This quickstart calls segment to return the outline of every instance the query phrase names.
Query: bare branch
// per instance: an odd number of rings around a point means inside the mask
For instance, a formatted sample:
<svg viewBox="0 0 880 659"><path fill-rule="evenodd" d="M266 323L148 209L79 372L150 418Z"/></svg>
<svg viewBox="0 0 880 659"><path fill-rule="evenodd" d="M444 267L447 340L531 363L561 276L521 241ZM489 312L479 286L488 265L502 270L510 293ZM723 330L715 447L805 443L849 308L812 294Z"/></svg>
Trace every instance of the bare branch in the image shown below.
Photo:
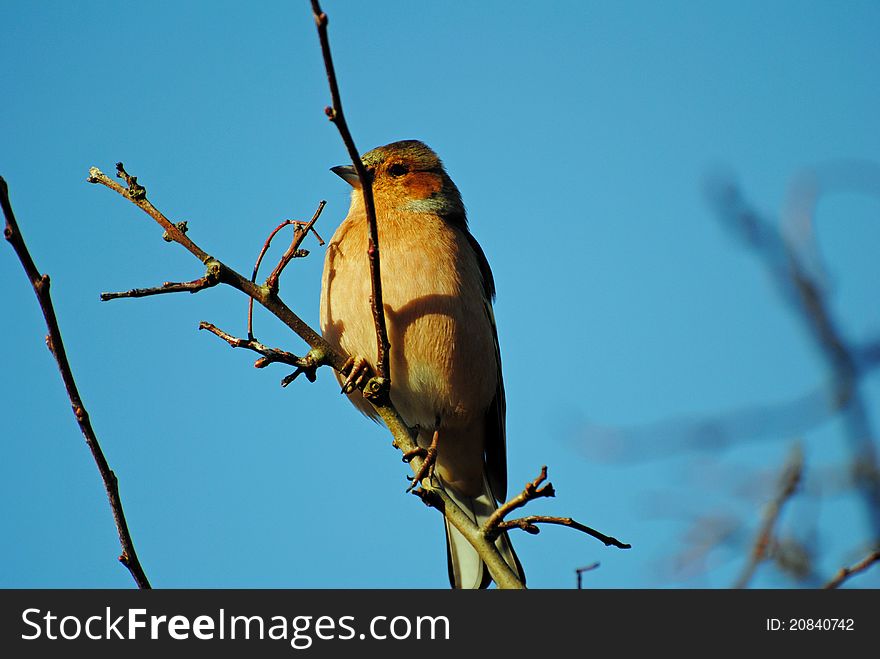
<svg viewBox="0 0 880 659"><path fill-rule="evenodd" d="M620 541L613 537L604 534L567 517L560 517L537 515L504 521L498 524L499 531L504 531L515 528L519 528L533 535L539 534L540 530L536 524L552 524L564 526L583 532L601 541L607 546L614 546L621 549L630 549L631 545Z"/></svg>
<svg viewBox="0 0 880 659"><path fill-rule="evenodd" d="M266 284L273 292L277 292L278 288L278 280L282 272L292 259L302 255L300 249L301 244L310 231L315 235L318 240L320 245L324 246L324 242L314 229L314 225L317 221L327 202L322 200L310 221L302 226L296 226L291 244L282 256L278 264L266 280Z"/></svg>
<svg viewBox="0 0 880 659"><path fill-rule="evenodd" d="M307 378L313 383L316 378L315 372L318 365L309 355L301 358L292 353L280 349L270 348L253 338L244 339L236 337L227 333L208 322L202 321L199 325L199 330L206 330L224 340L232 347L249 349L262 355L254 364L255 368L263 368L272 363L283 363L295 366L297 371L283 380L281 385L285 386L291 382L300 374L305 373Z"/></svg>
<svg viewBox="0 0 880 659"><path fill-rule="evenodd" d="M328 33L328 17L321 9L318 0L311 0L313 14L317 27L331 95L332 106L325 109L327 116L336 126L347 149L360 181L369 231L368 255L370 267L372 291L372 308L377 337L377 356L376 369L379 381L374 384L372 395L386 397L390 389L389 343L385 318L381 282L380 255L376 214L371 181L349 130L343 113L342 104L331 54Z"/></svg>
<svg viewBox="0 0 880 659"><path fill-rule="evenodd" d="M107 301L120 298L135 298L177 292L183 292L196 293L207 288L215 286L220 282L217 276L219 270L209 268L209 272L204 276L195 280L184 282L165 282L161 285L157 287L142 289L132 289L127 291L117 292L108 292L99 294L101 301Z"/></svg>
<svg viewBox="0 0 880 659"><path fill-rule="evenodd" d="M841 568L834 578L823 586L824 589L836 589L848 579L852 576L866 570L874 564L880 562L880 550L876 550L870 554L865 559L850 567L845 567Z"/></svg>
<svg viewBox="0 0 880 659"><path fill-rule="evenodd" d="M486 522L482 529L485 536L493 541L502 532L516 528L519 528L531 534L538 534L540 530L537 524L552 524L565 526L585 533L601 541L607 546L613 546L623 549L628 549L632 546L614 538L601 533L570 518L536 515L505 521L505 517L514 510L522 507L531 501L539 498L555 496L555 492L551 483L541 486L547 477L547 467L543 466L539 475L532 481L526 484L522 492L501 505Z"/></svg>
<svg viewBox="0 0 880 659"><path fill-rule="evenodd" d="M106 176L97 167L91 167L88 182L101 184L115 191L139 207L163 227L172 240L178 243L203 262L210 271L215 270L218 281L237 289L254 299L277 317L305 341L313 350L313 356L323 364L328 365L339 371L346 361L346 357L332 348L320 335L294 313L276 294L271 292L267 286L259 286L211 256L197 245L138 192L131 192ZM129 180L136 179L125 173ZM138 190L143 190L143 186L139 186ZM119 164L120 171L125 171Z"/></svg>
<svg viewBox="0 0 880 659"><path fill-rule="evenodd" d="M291 224L295 225L292 243L266 281L266 285L272 293L278 294L278 280L283 270L293 258L308 256L309 251L299 249L309 230L313 233L320 245L324 246L324 241L314 228L314 225L317 221L327 201L322 200L310 221L306 224L295 220L287 220L278 225L270 234L266 240L256 262L252 273L251 282L255 282L263 258L276 234L283 228ZM249 298L247 326L249 338L253 338L253 298Z"/></svg>
<svg viewBox="0 0 880 659"><path fill-rule="evenodd" d="M67 357L50 294L50 276L40 274L27 248L16 221L8 195L8 187L4 179L0 176L0 203L6 220L4 235L13 248L22 264L35 292L48 328L47 345L55 358L72 406L73 412L100 473L110 505L122 550L119 560L129 571L138 587L144 589L150 588L150 583L140 563L127 524L119 492L118 479L108 463L92 426L88 414L78 391Z"/></svg>
<svg viewBox="0 0 880 659"><path fill-rule="evenodd" d="M600 565L599 561L592 564L578 568L576 568L577 584L577 589L582 589L583 573L597 569Z"/></svg>
<svg viewBox="0 0 880 659"><path fill-rule="evenodd" d="M189 251L201 261L207 264L211 257L188 238L184 229L171 222L146 199L146 189L137 183L137 177L130 176L125 170L122 162L117 162L116 167L118 177L124 179L129 187L124 187L108 177L96 167L90 168L88 182L102 184L128 199L143 210L165 229L165 239L179 244Z"/></svg>
<svg viewBox="0 0 880 659"><path fill-rule="evenodd" d="M538 498L556 496L551 482L541 487L541 484L547 479L547 465L541 467L541 473L532 481L526 484L522 492L501 505L490 517L484 525L484 531L489 538L494 540L500 531L499 527L509 513L518 508L525 506L528 502Z"/></svg>
<svg viewBox="0 0 880 659"><path fill-rule="evenodd" d="M767 505L764 510L762 523L753 545L749 560L735 584L734 588L746 588L759 564L766 559L774 541L774 529L785 503L795 492L802 478L803 464L803 457L800 445L796 443L791 452L781 475L777 494Z"/></svg>

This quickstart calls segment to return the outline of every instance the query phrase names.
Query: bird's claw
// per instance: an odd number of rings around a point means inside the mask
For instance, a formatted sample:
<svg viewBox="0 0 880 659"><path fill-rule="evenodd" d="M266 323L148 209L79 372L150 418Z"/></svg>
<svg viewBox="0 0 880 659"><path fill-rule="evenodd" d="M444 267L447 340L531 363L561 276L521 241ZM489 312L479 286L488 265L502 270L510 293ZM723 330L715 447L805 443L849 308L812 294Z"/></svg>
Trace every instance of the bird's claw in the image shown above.
<svg viewBox="0 0 880 659"><path fill-rule="evenodd" d="M406 491L408 493L421 484L421 481L427 478L429 480L433 477L438 451L437 447L439 435L439 430L435 430L430 446L426 449L422 447L418 447L404 453L403 457L403 461L409 463L416 457L422 457L423 461L415 475L411 479L410 484Z"/></svg>
<svg viewBox="0 0 880 659"><path fill-rule="evenodd" d="M341 393L345 394L349 394L358 389L362 389L367 380L372 377L373 369L365 358L360 356L348 358L341 371L346 376L346 380L342 383Z"/></svg>

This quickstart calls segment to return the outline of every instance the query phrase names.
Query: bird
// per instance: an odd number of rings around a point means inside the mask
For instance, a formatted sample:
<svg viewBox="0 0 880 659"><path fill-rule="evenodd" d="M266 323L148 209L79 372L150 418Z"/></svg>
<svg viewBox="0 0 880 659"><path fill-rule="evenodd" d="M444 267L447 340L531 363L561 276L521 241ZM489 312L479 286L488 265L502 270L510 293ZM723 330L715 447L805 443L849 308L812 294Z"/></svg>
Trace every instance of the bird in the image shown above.
<svg viewBox="0 0 880 659"><path fill-rule="evenodd" d="M372 149L360 157L372 184L377 224L383 303L390 346L390 399L403 420L418 433L417 444L425 450L436 436L436 457L431 484L441 488L480 526L505 499L507 486L505 398L500 352L493 308L495 281L483 250L470 231L461 195L435 151L419 140L402 140ZM371 303L371 281L368 256L369 231L360 180L353 165L330 168L352 186L349 212L328 243L324 263L320 303L320 324L323 337L334 349L376 368L377 342ZM493 582L489 570L466 538L446 520L445 525L448 575L452 588L486 588ZM524 584L524 570L505 532L496 539L498 551ZM335 374L355 408L376 420L375 410L358 390L345 386L346 375Z"/></svg>

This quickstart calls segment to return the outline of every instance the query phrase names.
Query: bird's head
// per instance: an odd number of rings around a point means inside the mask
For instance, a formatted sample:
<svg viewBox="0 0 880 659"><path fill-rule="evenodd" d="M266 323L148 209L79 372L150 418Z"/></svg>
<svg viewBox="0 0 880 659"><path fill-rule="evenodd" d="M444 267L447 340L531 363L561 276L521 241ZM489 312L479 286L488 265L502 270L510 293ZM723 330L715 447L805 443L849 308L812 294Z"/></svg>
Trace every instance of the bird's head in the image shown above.
<svg viewBox="0 0 880 659"><path fill-rule="evenodd" d="M463 221L465 212L458 189L447 174L441 161L433 150L418 140L404 140L376 148L362 155L362 161L372 182L373 191L377 206L401 211L434 213L453 221ZM355 168L349 165L334 167L330 169L358 190L361 186Z"/></svg>

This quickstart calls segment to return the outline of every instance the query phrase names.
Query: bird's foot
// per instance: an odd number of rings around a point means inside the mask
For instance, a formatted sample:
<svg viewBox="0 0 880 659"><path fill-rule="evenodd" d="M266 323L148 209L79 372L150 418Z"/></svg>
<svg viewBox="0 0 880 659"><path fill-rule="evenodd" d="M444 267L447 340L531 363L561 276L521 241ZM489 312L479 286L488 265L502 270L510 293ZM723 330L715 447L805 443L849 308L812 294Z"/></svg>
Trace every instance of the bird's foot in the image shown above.
<svg viewBox="0 0 880 659"><path fill-rule="evenodd" d="M408 463L417 457L422 457L423 461L415 475L411 478L411 482L406 492L410 492L416 487L420 485L422 480L429 479L433 476L438 450L439 429L434 431L430 446L426 449L422 447L418 447L403 454L403 461Z"/></svg>
<svg viewBox="0 0 880 659"><path fill-rule="evenodd" d="M341 393L348 394L352 393L356 389L362 389L364 385L373 374L373 369L365 358L361 356L356 356L348 358L341 371L342 374L347 376L341 388Z"/></svg>

